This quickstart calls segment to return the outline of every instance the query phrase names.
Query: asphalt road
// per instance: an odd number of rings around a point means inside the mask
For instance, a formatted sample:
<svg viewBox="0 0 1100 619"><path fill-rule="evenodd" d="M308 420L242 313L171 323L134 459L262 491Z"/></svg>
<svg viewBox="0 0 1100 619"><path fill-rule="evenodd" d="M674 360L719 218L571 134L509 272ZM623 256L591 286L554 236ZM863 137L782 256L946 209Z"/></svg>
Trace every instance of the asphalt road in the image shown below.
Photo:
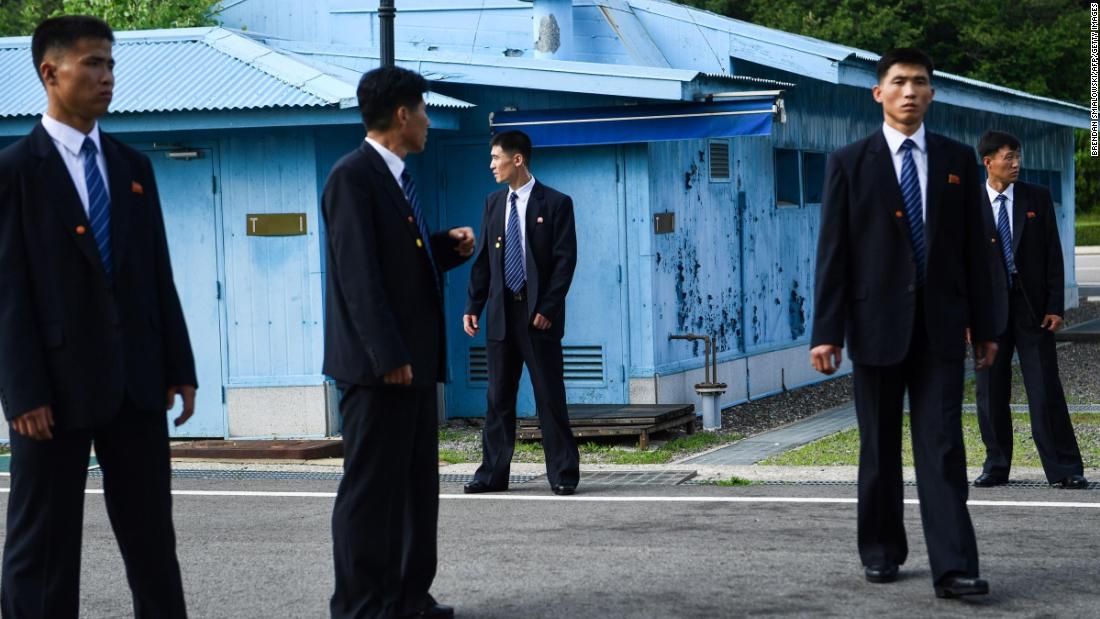
<svg viewBox="0 0 1100 619"><path fill-rule="evenodd" d="M518 484L502 498L464 497L458 484L444 484L440 518L440 568L433 592L439 600L457 607L459 617L511 618L825 616L1100 617L1100 536L1100 492L1018 488L973 491L970 499L992 502L971 507L979 538L983 575L991 581L992 595L968 600L934 599L916 504L907 506L910 555L897 584L866 584L855 550L854 486L646 487L583 487L575 497L555 497L541 484ZM201 494L176 494L175 511L180 555L190 613L192 617L292 618L325 617L332 579L328 529L334 482L269 480L235 481L175 480L174 490ZM132 614L122 566L99 494L87 495L81 617L126 617ZM240 492L321 493L317 496L240 496Z"/></svg>

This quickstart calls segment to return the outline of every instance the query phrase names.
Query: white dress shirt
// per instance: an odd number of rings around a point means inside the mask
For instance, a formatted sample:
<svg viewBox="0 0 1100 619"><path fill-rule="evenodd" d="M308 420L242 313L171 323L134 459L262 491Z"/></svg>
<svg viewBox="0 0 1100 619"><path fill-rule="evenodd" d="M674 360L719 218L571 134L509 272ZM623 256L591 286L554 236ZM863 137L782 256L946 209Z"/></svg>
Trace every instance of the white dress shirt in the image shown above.
<svg viewBox="0 0 1100 619"><path fill-rule="evenodd" d="M526 276L526 214L528 202L536 179L532 176L527 183L515 190L509 189L508 193L505 200L505 233L506 239L509 228L509 215L511 208L511 193L517 194L516 208L520 224L520 233L522 241L522 247L524 251L524 270Z"/></svg>
<svg viewBox="0 0 1100 619"><path fill-rule="evenodd" d="M906 139L911 139L917 146L910 151L917 171L921 197L922 218L927 221L927 192L928 164L925 131L923 123L913 135L907 136L884 122L883 127L883 133L891 153L896 175L900 186L904 151L901 146Z"/></svg>
<svg viewBox="0 0 1100 619"><path fill-rule="evenodd" d="M1002 194L1006 196L1005 207L1009 224L1009 228L1010 234L1014 234L1013 208L1014 202L1014 183L1005 188L1004 192L998 192L987 183L986 187L992 209L994 225L996 226L999 220L999 202L994 199L998 196Z"/></svg>
<svg viewBox="0 0 1100 619"><path fill-rule="evenodd" d="M90 133L87 135L72 127L43 114L41 123L57 149L71 177L83 206L86 216L89 211L89 201L84 168L84 158L81 152L85 138L90 136L97 149L96 161L104 182L104 187L110 200L110 187L105 158L103 154L98 123L95 123Z"/></svg>
<svg viewBox="0 0 1100 619"><path fill-rule="evenodd" d="M383 159L389 169L397 182L399 188L404 192L404 187L401 178L405 168L405 164L403 159L378 142L368 136L364 140L375 149Z"/></svg>

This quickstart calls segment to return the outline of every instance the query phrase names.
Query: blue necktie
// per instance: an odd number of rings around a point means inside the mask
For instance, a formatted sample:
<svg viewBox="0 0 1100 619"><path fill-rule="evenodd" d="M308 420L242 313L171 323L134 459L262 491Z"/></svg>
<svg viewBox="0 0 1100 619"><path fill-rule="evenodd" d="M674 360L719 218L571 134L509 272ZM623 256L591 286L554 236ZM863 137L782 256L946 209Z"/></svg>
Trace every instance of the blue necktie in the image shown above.
<svg viewBox="0 0 1100 619"><path fill-rule="evenodd" d="M520 292L524 287L526 282L523 243L517 206L518 194L512 191L509 198L510 203L507 226L505 245L505 283L508 289L514 292Z"/></svg>
<svg viewBox="0 0 1100 619"><path fill-rule="evenodd" d="M903 153L901 170L900 185L909 226L914 259L916 266L916 286L924 286L926 273L925 243L921 193L917 171L911 151L916 145L911 139L906 139L901 146Z"/></svg>
<svg viewBox="0 0 1100 619"><path fill-rule="evenodd" d="M401 174L402 188L413 213L423 246L426 251L432 270L438 292L439 286L439 276L435 264L431 248L429 232L423 217L415 184L411 175L405 170Z"/></svg>
<svg viewBox="0 0 1100 619"><path fill-rule="evenodd" d="M997 229L1001 245L1003 258L1010 288L1012 275L1017 272L1015 266L1012 245L1012 235L1007 213L1006 203L1007 197L1000 193L994 200L999 203L999 210L997 220Z"/></svg>
<svg viewBox="0 0 1100 619"><path fill-rule="evenodd" d="M97 164L97 148L94 142L90 137L86 137L81 149L88 200L88 215L91 225L93 234L108 278L112 277L112 259L110 229L110 199L107 192L104 180Z"/></svg>

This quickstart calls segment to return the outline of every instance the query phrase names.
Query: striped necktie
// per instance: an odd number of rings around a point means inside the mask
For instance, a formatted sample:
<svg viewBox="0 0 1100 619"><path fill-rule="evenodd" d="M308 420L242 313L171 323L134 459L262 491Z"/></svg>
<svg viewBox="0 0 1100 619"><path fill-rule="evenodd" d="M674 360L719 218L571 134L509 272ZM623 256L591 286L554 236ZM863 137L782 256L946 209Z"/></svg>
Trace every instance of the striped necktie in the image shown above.
<svg viewBox="0 0 1100 619"><path fill-rule="evenodd" d="M524 287L526 282L523 243L517 206L518 196L516 192L511 192L509 198L510 204L507 223L505 246L505 283L508 289L514 292L520 292Z"/></svg>
<svg viewBox="0 0 1100 619"><path fill-rule="evenodd" d="M82 145L83 167L88 199L88 215L92 230L105 271L110 280L113 270L110 228L110 200L105 183L97 163L97 156L98 150L94 142L90 137L86 137Z"/></svg>
<svg viewBox="0 0 1100 619"><path fill-rule="evenodd" d="M1007 197L1000 193L994 200L999 203L997 222L997 229L1000 240L1002 255L1010 288L1012 275L1016 274L1012 244L1012 234L1006 209Z"/></svg>
<svg viewBox="0 0 1100 619"><path fill-rule="evenodd" d="M916 264L916 282L917 287L923 286L926 279L926 256L922 199L917 171L911 150L917 146L911 139L906 139L901 146L903 151L900 184L909 227L914 260Z"/></svg>
<svg viewBox="0 0 1100 619"><path fill-rule="evenodd" d="M413 213L420 236L421 243L427 254L438 291L440 287L440 279L435 264L431 248L429 232L420 207L419 199L415 184L411 175L407 170L403 170L401 177L402 188Z"/></svg>

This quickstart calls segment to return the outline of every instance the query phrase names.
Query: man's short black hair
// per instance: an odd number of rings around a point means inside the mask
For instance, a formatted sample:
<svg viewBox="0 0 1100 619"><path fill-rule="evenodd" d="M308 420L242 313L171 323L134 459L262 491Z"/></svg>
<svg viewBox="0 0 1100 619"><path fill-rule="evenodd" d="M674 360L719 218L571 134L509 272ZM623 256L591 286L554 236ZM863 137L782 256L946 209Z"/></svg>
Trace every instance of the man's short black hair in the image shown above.
<svg viewBox="0 0 1100 619"><path fill-rule="evenodd" d="M384 131L389 129L392 123L394 112L403 106L413 110L422 101L424 93L428 91L428 82L418 73L398 67L383 67L366 72L359 81L357 92L359 107L364 124L368 130Z"/></svg>
<svg viewBox="0 0 1100 619"><path fill-rule="evenodd" d="M37 74L47 52L55 49L66 50L75 45L78 40L86 38L114 42L114 36L112 30L108 24L102 20L95 17L80 15L65 15L44 20L38 25L33 34L31 46L34 65Z"/></svg>
<svg viewBox="0 0 1100 619"><path fill-rule="evenodd" d="M927 71L929 79L931 79L934 71L933 61L927 54L920 50L915 48L895 48L887 52L881 57L876 66L876 72L877 80L881 83L891 67L897 64L917 65L925 67Z"/></svg>
<svg viewBox="0 0 1100 619"><path fill-rule="evenodd" d="M532 152L532 143L528 135L522 131L514 130L509 130L494 135L489 146L499 146L503 152L513 155L518 154L523 155L524 164L529 166Z"/></svg>
<svg viewBox="0 0 1100 619"><path fill-rule="evenodd" d="M981 157L992 157L1004 147L1006 146L1013 151L1018 151L1021 147L1021 141L1013 135L1006 132L995 130L987 130L981 137L978 143L977 149Z"/></svg>

